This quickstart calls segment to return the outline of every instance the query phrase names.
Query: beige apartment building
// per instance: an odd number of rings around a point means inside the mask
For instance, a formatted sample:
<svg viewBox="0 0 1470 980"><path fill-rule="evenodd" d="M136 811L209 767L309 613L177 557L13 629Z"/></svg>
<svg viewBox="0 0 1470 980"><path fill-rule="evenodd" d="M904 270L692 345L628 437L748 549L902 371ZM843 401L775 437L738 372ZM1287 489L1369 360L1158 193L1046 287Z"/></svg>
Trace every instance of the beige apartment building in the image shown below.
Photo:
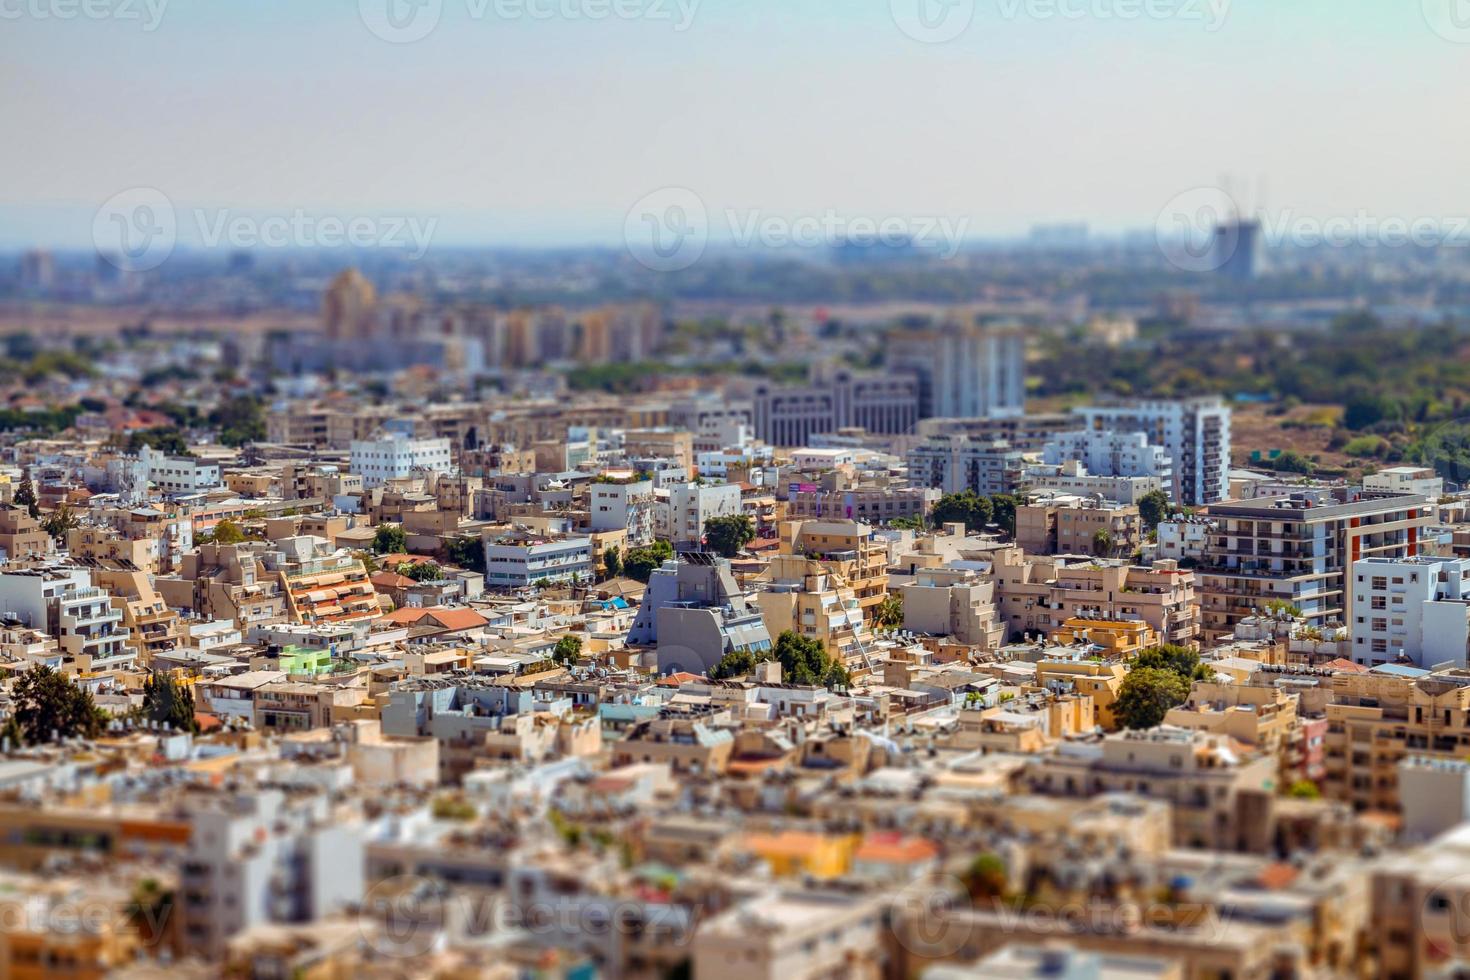
<svg viewBox="0 0 1470 980"><path fill-rule="evenodd" d="M1416 678L1375 673L1334 675L1330 680L1331 701L1327 706L1328 729L1324 740L1326 775L1321 788L1325 796L1351 803L1356 809L1399 813L1399 763L1409 756L1463 760L1470 752L1470 670L1458 668Z"/></svg>
<svg viewBox="0 0 1470 980"><path fill-rule="evenodd" d="M1275 686L1196 681L1185 704L1170 710L1165 719L1166 724L1214 735L1223 735L1273 756L1279 756L1290 743L1298 721L1298 698Z"/></svg>
<svg viewBox="0 0 1470 980"><path fill-rule="evenodd" d="M25 507L8 504L0 505L0 547L11 561L50 554L53 544L51 538L30 515Z"/></svg>
<svg viewBox="0 0 1470 980"><path fill-rule="evenodd" d="M1069 560L1065 557L1029 555L1019 548L1006 548L992 552L992 575L997 583L1001 618L1012 637L1022 634L1050 634L1071 619L1120 622L1134 619L1147 624L1163 642L1190 647L1199 646L1200 621L1195 591L1195 574L1169 559L1147 567L1118 562Z"/></svg>
<svg viewBox="0 0 1470 980"><path fill-rule="evenodd" d="M924 636L951 637L956 641L989 652L999 650L1007 638L1007 630L998 615L994 582L983 578L973 569L946 568L919 569L913 583L900 587L899 592L903 599L904 629Z"/></svg>
<svg viewBox="0 0 1470 980"><path fill-rule="evenodd" d="M872 640L855 592L840 575L830 571L822 562L794 555L776 555L758 578L761 588L754 598L772 642L787 630L822 643L828 654L850 666L862 665L866 660L866 647Z"/></svg>
<svg viewBox="0 0 1470 980"><path fill-rule="evenodd" d="M1121 664L1086 661L1052 660L1048 659L1036 663L1036 686L1053 691L1070 691L1092 698L1096 722L1107 731L1116 731L1118 727L1113 709L1127 671Z"/></svg>
<svg viewBox="0 0 1470 980"><path fill-rule="evenodd" d="M1126 557L1137 551L1143 540L1142 521L1137 507L1059 493L1036 493L1016 511L1016 544L1031 555L1093 555L1104 558ZM1106 533L1107 546L1100 553L1097 546L1100 533Z"/></svg>
<svg viewBox="0 0 1470 980"><path fill-rule="evenodd" d="M840 576L856 597L866 621L871 622L887 593L888 552L886 542L876 538L870 525L852 520L811 520L784 522L780 527L780 549L783 554L800 555L817 561L830 571Z"/></svg>

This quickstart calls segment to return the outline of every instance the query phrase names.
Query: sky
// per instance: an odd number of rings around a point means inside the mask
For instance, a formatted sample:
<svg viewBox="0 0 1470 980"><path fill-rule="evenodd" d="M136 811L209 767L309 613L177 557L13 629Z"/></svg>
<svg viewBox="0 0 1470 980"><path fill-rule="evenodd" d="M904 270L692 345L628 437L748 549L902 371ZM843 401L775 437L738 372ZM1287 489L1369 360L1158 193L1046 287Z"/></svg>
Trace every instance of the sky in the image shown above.
<svg viewBox="0 0 1470 980"><path fill-rule="evenodd" d="M185 215L419 216L437 221L437 243L535 246L615 243L635 203L664 188L685 188L716 216L961 217L971 238L1022 234L1035 222L1087 221L1097 230L1148 228L1175 197L1231 176L1248 203L1324 217L1362 212L1410 219L1470 214L1465 188L1470 142L1462 101L1470 82L1470 0L511 0L0 0L0 133L0 246L85 246L103 202L139 187L158 190Z"/></svg>

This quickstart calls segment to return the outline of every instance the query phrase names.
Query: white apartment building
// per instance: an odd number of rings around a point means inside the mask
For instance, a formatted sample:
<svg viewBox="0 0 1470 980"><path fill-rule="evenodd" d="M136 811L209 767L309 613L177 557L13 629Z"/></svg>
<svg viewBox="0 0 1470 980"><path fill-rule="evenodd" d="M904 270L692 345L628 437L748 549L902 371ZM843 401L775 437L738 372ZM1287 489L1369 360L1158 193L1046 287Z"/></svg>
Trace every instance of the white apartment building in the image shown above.
<svg viewBox="0 0 1470 980"><path fill-rule="evenodd" d="M1155 476L1103 476L1090 473L1086 464L1077 460L1069 460L1059 465L1034 465L1026 467L1024 481L1027 487L1038 490L1052 490L1079 496L1100 496L1107 500L1125 504L1136 504L1146 495L1157 490L1172 489L1172 481L1166 489L1165 479Z"/></svg>
<svg viewBox="0 0 1470 980"><path fill-rule="evenodd" d="M89 569L57 565L0 571L0 615L17 619L25 625L59 638L62 650L69 655L89 655L96 661L125 655L129 633L122 625L122 611L113 607L108 591L93 586Z"/></svg>
<svg viewBox="0 0 1470 980"><path fill-rule="evenodd" d="M1351 629L1353 662L1368 666L1396 662L1401 654L1420 667L1429 668L1445 663L1464 669L1470 647L1470 558L1415 557L1411 558L1367 558L1353 564L1353 586L1356 602Z"/></svg>
<svg viewBox="0 0 1470 980"><path fill-rule="evenodd" d="M886 352L886 364L890 371L914 374L919 382L919 413L921 418L1010 418L1025 414L1025 335L1022 327L1015 324L971 324L950 323L937 330L902 332L890 338Z"/></svg>
<svg viewBox="0 0 1470 980"><path fill-rule="evenodd" d="M705 523L709 518L736 515L743 513L740 487L736 485L705 485L690 483L670 487L667 528L669 540L675 545L698 543L703 540Z"/></svg>
<svg viewBox="0 0 1470 980"><path fill-rule="evenodd" d="M390 432L369 440L353 440L350 445L350 472L363 476L364 486L368 488L379 486L391 479L402 479L413 475L416 470L437 474L452 473L454 468L450 440L446 438L412 438L397 432Z"/></svg>
<svg viewBox="0 0 1470 980"><path fill-rule="evenodd" d="M1215 503L1229 498L1229 478L1231 462L1231 411L1218 396L1173 401L1163 400L1139 401L1121 405L1076 408L1086 429L1098 432L1143 433L1151 444L1165 449L1172 461L1175 502L1194 506Z"/></svg>
<svg viewBox="0 0 1470 980"><path fill-rule="evenodd" d="M655 498L651 479L631 482L592 482L589 491L589 529L600 532L627 529L629 547L640 547L650 543L654 536L654 514Z"/></svg>
<svg viewBox="0 0 1470 980"><path fill-rule="evenodd" d="M192 457L168 455L145 445L139 452L139 467L145 479L166 494L183 494L201 492L219 487L222 483L220 466Z"/></svg>
<svg viewBox="0 0 1470 980"><path fill-rule="evenodd" d="M1214 522L1201 518L1188 518L1161 522L1157 528L1157 558L1179 561L1190 559L1197 561L1203 558L1212 532L1215 527Z"/></svg>
<svg viewBox="0 0 1470 980"><path fill-rule="evenodd" d="M1388 468L1364 478L1363 487L1366 492L1394 494L1410 494L1423 497L1427 503L1437 504L1444 495L1444 480L1438 477L1434 469L1425 467L1400 466Z"/></svg>
<svg viewBox="0 0 1470 980"><path fill-rule="evenodd" d="M1092 475L1106 477L1154 477L1173 485L1173 461L1166 448L1150 443L1147 435L1141 432L1117 432L1106 430L1085 429L1055 434L1043 447L1043 462L1048 465L1060 466L1070 462L1081 462Z"/></svg>
<svg viewBox="0 0 1470 980"><path fill-rule="evenodd" d="M518 530L485 540L486 567L485 584L487 589L509 590L527 587L536 584L555 584L588 580L593 574L592 538L585 536L565 536Z"/></svg>

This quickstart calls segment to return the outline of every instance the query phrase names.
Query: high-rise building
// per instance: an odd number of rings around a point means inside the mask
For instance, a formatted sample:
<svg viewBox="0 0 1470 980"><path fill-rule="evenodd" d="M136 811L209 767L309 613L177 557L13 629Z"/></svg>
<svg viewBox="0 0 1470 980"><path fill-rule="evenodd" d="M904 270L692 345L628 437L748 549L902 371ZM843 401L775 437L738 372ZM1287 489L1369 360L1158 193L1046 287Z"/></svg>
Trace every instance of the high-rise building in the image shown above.
<svg viewBox="0 0 1470 980"><path fill-rule="evenodd" d="M372 284L356 269L346 269L336 277L326 291L323 302L323 325L327 337L332 340L354 339L369 332L371 318L377 306L377 294Z"/></svg>
<svg viewBox="0 0 1470 980"><path fill-rule="evenodd" d="M757 385L752 398L754 427L757 438L776 446L799 447L807 445L813 435L850 427L860 427L872 433L903 434L912 431L918 419L918 380L910 375L871 375L839 370L826 377L819 375L810 384L799 386Z"/></svg>
<svg viewBox="0 0 1470 980"><path fill-rule="evenodd" d="M1202 614L1207 637L1227 636L1242 621L1276 600L1299 612L1310 626L1321 627L1331 622L1352 623L1360 610L1351 578L1353 564L1367 558L1403 559L1417 556L1423 531L1432 523L1432 509L1417 496L1405 495L1340 502L1324 491L1307 491L1285 497L1213 504L1208 511L1218 526L1210 533L1201 565Z"/></svg>
<svg viewBox="0 0 1470 980"><path fill-rule="evenodd" d="M1352 661L1370 667L1399 661L1400 655L1423 669L1445 664L1465 669L1470 648L1470 558L1368 558L1354 563L1352 588L1357 609L1350 626L1352 638Z"/></svg>
<svg viewBox="0 0 1470 980"><path fill-rule="evenodd" d="M38 249L25 252L22 256L20 264L20 284L22 291L30 293L44 293L52 289L56 283L56 272L54 258L49 251Z"/></svg>
<svg viewBox="0 0 1470 980"><path fill-rule="evenodd" d="M1007 444L978 442L961 435L933 437L911 450L907 457L910 481L914 486L935 488L949 494L969 490L984 496L1013 492L1024 483L1026 463L1025 455Z"/></svg>
<svg viewBox="0 0 1470 980"><path fill-rule="evenodd" d="M891 370L911 373L917 377L920 418L1014 417L1025 413L1025 335L1019 324L948 324L934 330L903 331L889 339L885 363Z"/></svg>
<svg viewBox="0 0 1470 980"><path fill-rule="evenodd" d="M1249 281L1257 278L1263 273L1262 228L1260 222L1252 220L1236 220L1216 227L1212 245L1212 265L1220 274L1239 281Z"/></svg>
<svg viewBox="0 0 1470 980"><path fill-rule="evenodd" d="M1173 461L1173 495L1176 502L1188 505L1208 505L1229 497L1229 472L1231 460L1231 411L1218 396L1188 399L1141 401L1118 405L1077 408L1086 429L1097 432L1144 433L1150 444L1164 448Z"/></svg>

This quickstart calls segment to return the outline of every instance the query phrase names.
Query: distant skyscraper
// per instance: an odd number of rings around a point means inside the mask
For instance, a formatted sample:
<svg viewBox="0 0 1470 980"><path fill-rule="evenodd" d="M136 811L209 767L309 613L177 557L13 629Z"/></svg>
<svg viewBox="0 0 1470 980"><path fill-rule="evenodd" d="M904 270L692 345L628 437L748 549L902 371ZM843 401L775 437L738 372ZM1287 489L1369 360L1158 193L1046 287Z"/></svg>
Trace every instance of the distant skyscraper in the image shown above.
<svg viewBox="0 0 1470 980"><path fill-rule="evenodd" d="M50 252L38 249L25 252L21 257L20 272L20 284L23 291L37 293L47 292L55 286L56 276L54 259Z"/></svg>
<svg viewBox="0 0 1470 980"><path fill-rule="evenodd" d="M886 363L890 370L912 373L919 378L920 417L981 418L1015 417L1025 413L1025 337L1023 328L1016 324L951 323L937 329L900 332L888 344Z"/></svg>
<svg viewBox="0 0 1470 980"><path fill-rule="evenodd" d="M1240 281L1248 281L1258 278L1263 270L1263 255L1261 245L1261 223L1253 220L1237 220L1216 227L1214 235L1214 265L1218 272L1230 278Z"/></svg>
<svg viewBox="0 0 1470 980"><path fill-rule="evenodd" d="M337 276L328 288L323 301L323 322L327 338L335 340L357 338L368 331L369 321L377 304L376 291L370 282L355 269L348 269Z"/></svg>

